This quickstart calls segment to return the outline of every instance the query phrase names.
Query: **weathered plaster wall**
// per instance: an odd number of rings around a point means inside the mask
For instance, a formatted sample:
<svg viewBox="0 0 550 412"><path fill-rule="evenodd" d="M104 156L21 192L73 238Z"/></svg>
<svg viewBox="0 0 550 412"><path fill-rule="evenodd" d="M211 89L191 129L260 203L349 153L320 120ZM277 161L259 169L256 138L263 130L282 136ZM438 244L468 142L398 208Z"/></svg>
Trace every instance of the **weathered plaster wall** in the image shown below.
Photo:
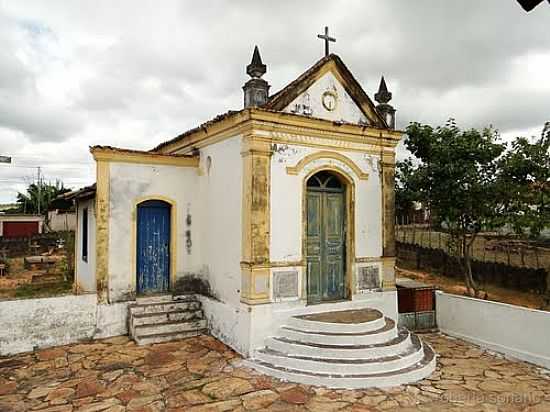
<svg viewBox="0 0 550 412"><path fill-rule="evenodd" d="M302 249L304 223L303 219L304 183L306 176L312 171L325 166L332 167L340 170L352 177L355 189L354 221L355 255L352 260L356 258L372 258L373 262L367 264L379 264L374 260L382 255L382 231L381 188L378 168L379 160L377 156L355 152L337 151L357 165L362 173L368 173L368 179L360 179L356 172L347 165L338 160L329 158L321 158L308 163L298 175L287 174L287 167L296 166L298 162L306 156L319 151L313 148L285 145L278 145L272 157L271 190L272 207L271 224L271 262L299 262L303 260ZM367 263L353 263L352 274L360 266ZM301 286L303 282L303 271L301 271ZM304 292L304 287L300 286L300 291Z"/></svg>
<svg viewBox="0 0 550 412"><path fill-rule="evenodd" d="M337 121L343 121L351 123L367 124L367 118L358 107L340 83L331 72L327 72L307 89L304 93L295 99L284 111L290 113L306 114L314 117ZM333 111L329 111L324 108L322 104L322 95L326 90L335 92L338 97L336 106Z"/></svg>
<svg viewBox="0 0 550 412"><path fill-rule="evenodd" d="M96 279L95 275L96 261L96 242L95 231L96 227L95 210L95 199L89 199L78 203L77 208L77 221L78 227L75 236L75 280L77 287L80 292L96 292ZM83 212L85 208L88 208L88 255L87 260L84 260L82 254L82 232Z"/></svg>
<svg viewBox="0 0 550 412"><path fill-rule="evenodd" d="M85 294L41 299L0 301L0 352L0 356L30 351L37 348L69 344L85 339L100 338L121 335L127 333L126 319L127 315L127 304L105 305L97 305L97 294Z"/></svg>
<svg viewBox="0 0 550 412"><path fill-rule="evenodd" d="M242 200L242 174L241 137L237 136L201 149L201 158L198 196L199 196L201 220L200 230L201 260L202 265L201 275L207 279L210 285L212 293L216 298L235 307L239 307L241 280L240 275L242 220L241 208Z"/></svg>
<svg viewBox="0 0 550 412"><path fill-rule="evenodd" d="M441 332L464 339L484 347L504 354L508 356L537 364L546 368L550 368L550 348L548 334L550 327L550 313L508 304L488 301L450 294L439 291L436 293L437 323Z"/></svg>
<svg viewBox="0 0 550 412"><path fill-rule="evenodd" d="M135 207L137 203L146 198L167 198L175 202L172 213L176 213L176 256L175 273L177 278L200 270L200 255L197 229L201 227L196 218L199 214L199 206L196 200L198 171L196 168L159 165L149 165L112 162L110 172L109 267L109 298L111 302L130 300L135 297L135 248L136 224ZM190 219L191 225L185 223Z"/></svg>

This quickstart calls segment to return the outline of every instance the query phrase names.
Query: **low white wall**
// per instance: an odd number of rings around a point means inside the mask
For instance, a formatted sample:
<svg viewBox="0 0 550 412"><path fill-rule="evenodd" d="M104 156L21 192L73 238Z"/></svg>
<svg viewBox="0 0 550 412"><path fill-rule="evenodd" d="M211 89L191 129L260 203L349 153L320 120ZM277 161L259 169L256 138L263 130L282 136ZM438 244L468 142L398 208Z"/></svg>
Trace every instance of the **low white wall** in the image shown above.
<svg viewBox="0 0 550 412"><path fill-rule="evenodd" d="M98 304L96 294L86 294L38 299L0 301L0 356L31 351L38 348L70 344L86 339L101 338L127 334L127 305L122 303L109 305Z"/></svg>
<svg viewBox="0 0 550 412"><path fill-rule="evenodd" d="M543 311L525 308L513 305L482 300L456 295L449 294L439 291L436 293L437 321L440 331L451 336L455 336L511 357L530 362L550 369L550 313Z"/></svg>

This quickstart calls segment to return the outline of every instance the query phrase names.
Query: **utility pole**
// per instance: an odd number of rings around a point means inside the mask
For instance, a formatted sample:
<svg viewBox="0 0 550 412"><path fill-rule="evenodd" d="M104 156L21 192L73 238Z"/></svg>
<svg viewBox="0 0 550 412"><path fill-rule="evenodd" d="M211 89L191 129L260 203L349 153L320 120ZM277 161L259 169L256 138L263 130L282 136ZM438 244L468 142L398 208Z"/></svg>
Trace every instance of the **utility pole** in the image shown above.
<svg viewBox="0 0 550 412"><path fill-rule="evenodd" d="M39 165L37 168L38 188L38 196L37 203L38 215L42 214L41 213L41 192L42 188L41 181L41 168Z"/></svg>

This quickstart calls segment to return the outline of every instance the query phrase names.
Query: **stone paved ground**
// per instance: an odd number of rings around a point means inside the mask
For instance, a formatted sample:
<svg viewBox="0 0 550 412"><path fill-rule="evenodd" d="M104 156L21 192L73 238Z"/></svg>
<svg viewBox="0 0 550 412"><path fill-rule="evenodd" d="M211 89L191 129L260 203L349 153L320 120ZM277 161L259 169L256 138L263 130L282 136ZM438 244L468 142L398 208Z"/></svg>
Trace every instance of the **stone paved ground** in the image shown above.
<svg viewBox="0 0 550 412"><path fill-rule="evenodd" d="M428 379L415 384L384 390L332 390L282 382L253 372L241 366L239 356L212 337L204 336L165 344L137 347L125 337L59 347L6 358L0 358L0 411L137 411L242 411L251 410L274 411L347 411L358 412L391 410L420 411L550 411L550 378L535 367L525 363L509 361L489 354L471 345L436 334L424 335L440 355L437 371Z"/></svg>

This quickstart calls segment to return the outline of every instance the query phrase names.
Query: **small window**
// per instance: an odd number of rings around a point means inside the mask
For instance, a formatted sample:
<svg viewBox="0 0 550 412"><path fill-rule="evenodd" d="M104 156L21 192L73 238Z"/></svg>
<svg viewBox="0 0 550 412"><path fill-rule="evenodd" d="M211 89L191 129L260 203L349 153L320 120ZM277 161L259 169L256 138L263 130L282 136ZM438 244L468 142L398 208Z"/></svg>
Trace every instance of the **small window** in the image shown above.
<svg viewBox="0 0 550 412"><path fill-rule="evenodd" d="M87 262L88 260L88 208L84 208L82 214L82 260Z"/></svg>

